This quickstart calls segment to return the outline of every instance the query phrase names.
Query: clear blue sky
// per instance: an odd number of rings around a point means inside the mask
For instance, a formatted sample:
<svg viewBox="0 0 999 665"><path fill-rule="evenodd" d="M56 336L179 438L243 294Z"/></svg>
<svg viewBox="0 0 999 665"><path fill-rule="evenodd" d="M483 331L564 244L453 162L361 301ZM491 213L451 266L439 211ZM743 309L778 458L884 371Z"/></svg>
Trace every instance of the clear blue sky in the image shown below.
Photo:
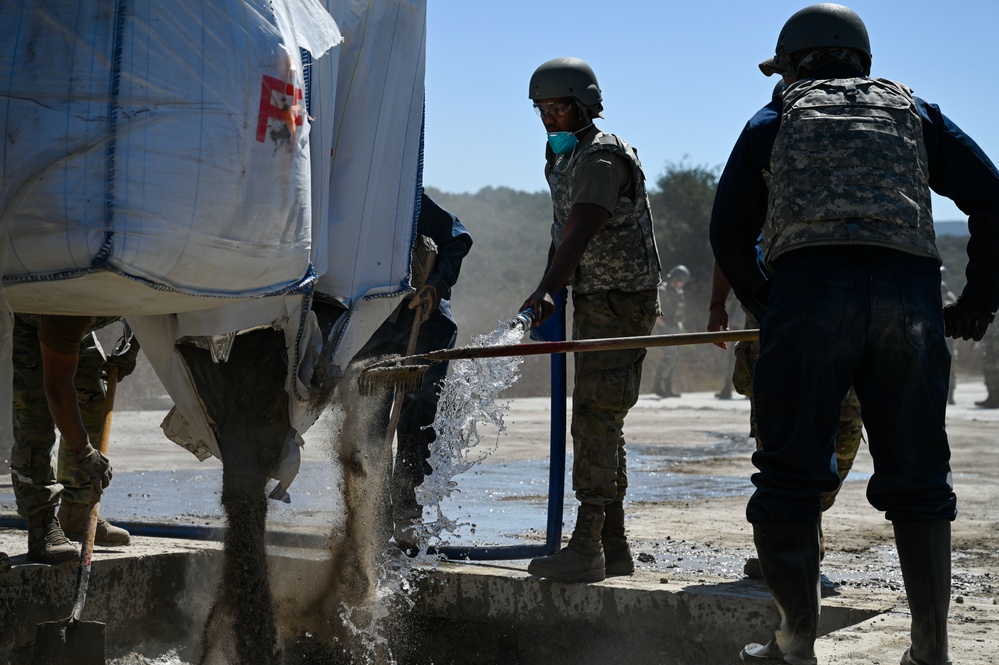
<svg viewBox="0 0 999 665"><path fill-rule="evenodd" d="M723 166L743 125L769 98L776 79L763 77L756 64L773 53L778 33L789 16L810 2L775 0L768 2L635 0L554 2L550 0L428 0L426 90L427 101L425 183L449 193L476 192L485 186L503 186L530 192L548 190L542 174L545 133L527 98L528 80L538 64L557 56L581 57L593 66L603 92L606 118L597 125L622 137L637 148L649 180L654 182L671 162L715 168ZM996 48L999 37L999 2L993 0L859 0L847 4L864 18L872 41L873 75L902 81L923 99L936 104L984 149L994 163L999 162L999 93ZM934 195L934 217L939 221L966 219L950 201Z"/></svg>

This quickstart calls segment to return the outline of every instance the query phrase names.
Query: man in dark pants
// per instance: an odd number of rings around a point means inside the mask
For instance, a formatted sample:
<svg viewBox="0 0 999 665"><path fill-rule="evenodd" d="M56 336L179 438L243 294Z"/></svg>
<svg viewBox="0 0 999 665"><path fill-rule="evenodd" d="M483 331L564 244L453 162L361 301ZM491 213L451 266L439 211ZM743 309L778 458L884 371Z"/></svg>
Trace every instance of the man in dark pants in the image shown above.
<svg viewBox="0 0 999 665"><path fill-rule="evenodd" d="M423 315L414 353L421 354L436 350L453 348L456 342L457 325L451 310L451 289L457 281L462 262L472 246L471 236L456 216L442 208L427 195L422 193L417 226L417 239L413 254L413 284L417 290L413 296L402 303L376 331L358 354L359 359L388 354L405 355L416 316ZM418 546L415 528L422 518L422 507L416 500L415 489L432 470L428 462L430 444L437 438L432 426L436 416L441 381L447 374L448 362L430 363L423 376L420 388L404 394L397 429L397 451L391 474L390 491L391 512L396 543L408 551ZM392 396L387 395L376 423L381 432L387 430ZM432 264L426 258L432 254ZM430 272L422 272L428 265Z"/></svg>
<svg viewBox="0 0 999 665"><path fill-rule="evenodd" d="M862 405L875 471L868 485L868 499L892 521L912 619L911 644L901 660L904 665L949 664L946 624L950 589L950 523L956 516L945 421L950 356L944 336L981 339L999 303L999 275L993 257L999 253L999 173L979 147L934 106L914 97L905 85L868 77L872 56L866 28L858 15L842 5L820 4L800 10L787 21L778 39L775 55L760 65L765 74L779 73L790 87L748 121L719 180L710 232L716 260L741 301L761 322L760 352L753 383L763 449L753 455L755 492L747 508L765 581L781 613L781 624L769 642L746 645L739 657L745 663L813 665L819 606L819 497L839 484L834 455L834 439L841 400L852 382ZM930 189L955 201L969 216L967 284L958 302L943 309L930 203ZM756 244L762 230L763 253L772 277L765 283L757 265Z"/></svg>

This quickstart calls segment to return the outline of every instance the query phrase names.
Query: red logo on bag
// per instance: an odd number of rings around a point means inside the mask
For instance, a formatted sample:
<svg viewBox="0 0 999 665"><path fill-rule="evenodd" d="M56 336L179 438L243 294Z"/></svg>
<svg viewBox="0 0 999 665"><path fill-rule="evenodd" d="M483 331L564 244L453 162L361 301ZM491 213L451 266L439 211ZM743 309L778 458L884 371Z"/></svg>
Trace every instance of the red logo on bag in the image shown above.
<svg viewBox="0 0 999 665"><path fill-rule="evenodd" d="M296 126L301 126L303 119L302 108L297 104L303 98L303 91L292 84L271 76L263 75L256 139L259 142L265 142L267 136L268 122L271 118L280 121L286 128L287 136L292 137L296 134ZM275 138L281 138L279 133Z"/></svg>

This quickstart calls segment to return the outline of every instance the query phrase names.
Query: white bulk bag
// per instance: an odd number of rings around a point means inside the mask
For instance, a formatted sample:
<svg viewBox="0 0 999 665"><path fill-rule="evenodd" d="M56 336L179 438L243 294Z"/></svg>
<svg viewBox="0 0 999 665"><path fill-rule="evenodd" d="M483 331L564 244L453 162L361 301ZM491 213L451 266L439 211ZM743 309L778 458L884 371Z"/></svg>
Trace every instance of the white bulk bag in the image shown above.
<svg viewBox="0 0 999 665"><path fill-rule="evenodd" d="M310 267L311 240L309 126L302 100L304 82L299 40L323 45L320 55L339 39L334 22L316 0L132 0L57 0L44 3L4 0L0 6L0 118L3 146L0 156L0 224L7 241L3 274L8 298L14 311L80 314L149 314L188 311L223 304L221 298L245 298L287 292L307 286L315 277Z"/></svg>

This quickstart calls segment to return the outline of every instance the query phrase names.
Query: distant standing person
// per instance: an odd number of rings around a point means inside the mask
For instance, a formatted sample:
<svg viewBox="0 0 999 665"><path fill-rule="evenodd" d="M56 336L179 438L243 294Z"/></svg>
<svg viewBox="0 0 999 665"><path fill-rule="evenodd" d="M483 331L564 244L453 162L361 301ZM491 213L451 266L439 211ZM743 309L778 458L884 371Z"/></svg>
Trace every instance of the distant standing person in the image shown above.
<svg viewBox="0 0 999 665"><path fill-rule="evenodd" d="M956 340L948 337L947 340L948 347L951 353L951 367L950 371L947 403L950 405L956 404L954 393L956 388L957 376L958 350L956 344ZM942 265L940 269L941 273L941 294L942 302L945 307L956 303L957 297L950 289L947 283L947 279L948 273L946 267Z"/></svg>
<svg viewBox="0 0 999 665"><path fill-rule="evenodd" d="M993 328L986 333L983 339L978 343L982 356L982 365L983 377L986 390L986 398L975 403L979 408L992 409L999 408L999 331Z"/></svg>
<svg viewBox="0 0 999 665"><path fill-rule="evenodd" d="M594 73L587 63L577 58L557 58L540 65L530 79L529 94L548 134L545 174L552 193L553 211L552 238L545 272L536 290L524 302L520 309L533 308L538 326L555 311L555 295L568 284L571 288L574 309L573 339L649 335L659 314L658 291L660 267L644 173L636 151L621 138L595 128L594 119L602 116L602 95ZM630 575L635 567L625 533L623 501L628 486L623 429L625 417L638 398L645 349L578 353L574 357L575 379L572 399L573 487L579 505L575 527L567 547L552 555L532 560L527 570L531 574L563 582L597 582L610 575Z"/></svg>
<svg viewBox="0 0 999 665"><path fill-rule="evenodd" d="M660 303L662 314L657 321L654 331L657 334L676 334L684 332L685 304L684 288L691 276L689 270L683 265L677 265L668 272L665 279L659 288ZM661 355L654 379L654 392L661 398L681 397L674 387L674 376L679 358L680 346L666 346L661 349Z"/></svg>
<svg viewBox="0 0 999 665"><path fill-rule="evenodd" d="M943 665L949 662L947 623L950 593L951 523L957 515L945 422L950 356L944 336L981 340L999 303L999 172L979 147L935 106L915 97L906 85L870 76L871 50L867 29L857 13L839 4L816 4L791 15L778 37L774 56L759 65L765 74L779 73L788 85L780 101L771 101L746 123L720 178L710 224L710 237L716 260L741 301L761 320L760 351L753 382L762 449L753 454L755 491L747 507L763 575L782 618L774 634L762 643L746 645L739 656L742 663L814 665L819 613L819 496L838 487L833 444L841 400L852 383L860 400L875 469L866 496L892 522L912 623L902 665ZM931 210L931 188L969 212L968 282L957 302L943 309ZM760 234L769 280L759 272L756 247Z"/></svg>

